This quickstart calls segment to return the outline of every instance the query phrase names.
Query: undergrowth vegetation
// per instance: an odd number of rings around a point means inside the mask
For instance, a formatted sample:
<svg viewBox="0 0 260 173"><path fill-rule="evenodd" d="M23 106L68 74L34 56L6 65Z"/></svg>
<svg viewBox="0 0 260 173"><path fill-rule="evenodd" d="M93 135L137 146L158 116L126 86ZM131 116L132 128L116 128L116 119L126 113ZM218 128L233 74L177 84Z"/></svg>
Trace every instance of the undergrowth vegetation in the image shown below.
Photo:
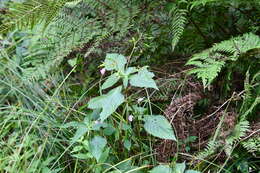
<svg viewBox="0 0 260 173"><path fill-rule="evenodd" d="M173 1L163 0L157 1L145 0L3 0L0 3L0 173L56 173L60 172L77 173L83 172L96 173L194 173L206 172L227 173L247 173L260 171L260 11L260 0L177 0Z"/></svg>

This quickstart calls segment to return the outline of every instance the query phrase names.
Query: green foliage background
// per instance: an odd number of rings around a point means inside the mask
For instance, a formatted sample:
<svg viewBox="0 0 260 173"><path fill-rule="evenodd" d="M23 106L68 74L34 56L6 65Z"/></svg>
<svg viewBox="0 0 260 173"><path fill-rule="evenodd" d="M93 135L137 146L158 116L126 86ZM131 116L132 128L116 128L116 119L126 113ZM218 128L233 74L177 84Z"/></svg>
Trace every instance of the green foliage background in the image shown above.
<svg viewBox="0 0 260 173"><path fill-rule="evenodd" d="M45 173L64 172L108 172L112 173L149 172L157 173L164 172L178 172L182 173L201 172L242 172L259 171L260 137L259 133L260 97L260 2L256 0L178 0L174 1L162 0L158 1L146 0L4 0L0 2L0 152L0 172L17 172L22 173L41 172ZM192 78L192 82L198 82L202 84L201 92L210 96L204 105L209 105L215 102L221 103L220 108L224 110L219 122L212 135L207 141L207 146L195 151L183 152L179 147L182 142L189 148L189 143L178 139L177 129L164 116L164 109L173 101L184 96L185 88L190 82L188 78ZM155 147L163 139L172 140L177 147L174 157L169 157L165 164L158 161ZM235 114L234 126L224 139L221 132L225 125L225 116L231 109ZM193 117L205 116L209 114L203 105L198 104ZM224 153L224 159L218 157L217 153Z"/></svg>

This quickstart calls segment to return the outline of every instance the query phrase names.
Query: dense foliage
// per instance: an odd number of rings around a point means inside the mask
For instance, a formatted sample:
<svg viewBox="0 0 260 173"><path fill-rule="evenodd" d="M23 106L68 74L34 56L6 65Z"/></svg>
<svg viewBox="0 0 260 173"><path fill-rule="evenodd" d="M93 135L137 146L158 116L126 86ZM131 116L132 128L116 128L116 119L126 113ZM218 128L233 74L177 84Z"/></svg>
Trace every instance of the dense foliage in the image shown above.
<svg viewBox="0 0 260 173"><path fill-rule="evenodd" d="M146 0L0 0L0 172L12 172L27 173L37 172L46 173L69 172L118 173L168 173L191 173L208 172L229 173L238 172L245 173L260 171L260 22L260 0L162 0L158 1Z"/></svg>

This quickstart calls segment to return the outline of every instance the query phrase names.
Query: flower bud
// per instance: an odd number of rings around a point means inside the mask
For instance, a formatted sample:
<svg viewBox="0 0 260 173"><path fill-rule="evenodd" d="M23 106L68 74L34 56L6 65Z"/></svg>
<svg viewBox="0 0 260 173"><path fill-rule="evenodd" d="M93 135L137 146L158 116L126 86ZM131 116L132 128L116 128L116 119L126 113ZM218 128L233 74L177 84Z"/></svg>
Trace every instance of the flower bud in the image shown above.
<svg viewBox="0 0 260 173"><path fill-rule="evenodd" d="M100 71L101 75L104 75L106 71L105 67L104 69L103 67Z"/></svg>
<svg viewBox="0 0 260 173"><path fill-rule="evenodd" d="M129 115L128 118L129 121L132 122L134 117L132 116L134 115Z"/></svg>

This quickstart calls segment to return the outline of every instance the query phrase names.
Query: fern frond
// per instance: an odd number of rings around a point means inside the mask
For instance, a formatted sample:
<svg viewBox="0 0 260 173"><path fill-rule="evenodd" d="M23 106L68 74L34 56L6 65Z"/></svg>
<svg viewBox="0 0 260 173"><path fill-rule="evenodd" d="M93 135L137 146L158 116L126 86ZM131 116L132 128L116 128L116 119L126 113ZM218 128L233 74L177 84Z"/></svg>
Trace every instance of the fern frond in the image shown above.
<svg viewBox="0 0 260 173"><path fill-rule="evenodd" d="M237 124L236 125L233 131L232 130L232 134L225 140L225 151L227 155L231 155L232 154L232 150L234 146L235 143L239 141L242 137L246 135L246 133L249 129L250 128L249 123L248 121L244 120L239 120L241 121Z"/></svg>
<svg viewBox="0 0 260 173"><path fill-rule="evenodd" d="M250 128L249 123L248 121L244 120L239 120L241 121L237 123L232 133L226 140L226 142L230 145L231 145L235 142L239 141L242 137L246 135L246 133L249 129Z"/></svg>
<svg viewBox="0 0 260 173"><path fill-rule="evenodd" d="M55 0L57 1L49 0L25 0L24 2L20 2L12 3L8 10L8 12L5 16L4 24L0 26L0 32L6 32L15 27L20 28L30 27L31 28L35 26L35 24L42 22L45 22L45 26L47 26L54 18L58 13L65 3L73 0Z"/></svg>
<svg viewBox="0 0 260 173"><path fill-rule="evenodd" d="M193 61L192 64L197 66L199 68L197 68L190 70L188 74L196 74L198 78L202 79L202 82L204 86L208 86L216 77L221 70L225 63L222 61L217 61L213 59L208 59L203 63L199 61Z"/></svg>
<svg viewBox="0 0 260 173"><path fill-rule="evenodd" d="M251 138L246 141L242 142L243 147L249 152L252 153L260 153L260 138L258 135L257 137Z"/></svg>
<svg viewBox="0 0 260 173"><path fill-rule="evenodd" d="M173 51L175 47L179 41L184 30L187 22L186 14L187 16L187 10L176 8L178 7L174 6L173 7L170 13L170 14L172 17L171 29L172 35L172 49Z"/></svg>
<svg viewBox="0 0 260 173"><path fill-rule="evenodd" d="M254 95L253 92L255 90L254 85L259 83L259 80L256 79L260 76L260 71L258 72L253 76L251 82L250 80L249 69L246 74L246 78L244 82L244 84L245 92L243 101L242 105L240 109L240 114L241 118L245 119L248 118L249 114L252 114L257 107L260 103L260 99L259 90L257 95ZM257 88L257 85L256 86Z"/></svg>
<svg viewBox="0 0 260 173"><path fill-rule="evenodd" d="M255 98L253 102L245 113L244 112L241 116L245 118L246 117L251 113L252 113L252 112L257 106L258 105L260 104L260 96L259 96Z"/></svg>
<svg viewBox="0 0 260 173"><path fill-rule="evenodd" d="M204 159L209 156L215 153L217 149L221 146L219 142L211 140L211 141L208 142L207 146L203 151L198 153L197 156L199 159Z"/></svg>
<svg viewBox="0 0 260 173"><path fill-rule="evenodd" d="M248 33L238 37L232 38L230 40L226 40L216 44L213 47L202 52L194 55L187 63L186 65L193 65L197 67L188 73L190 74L194 74L203 81L204 87L208 86L218 75L218 74L226 64L226 61L235 61L239 59L237 58L247 55L247 53L260 48L260 37L251 33ZM253 55L257 54L258 52L257 50Z"/></svg>
<svg viewBox="0 0 260 173"><path fill-rule="evenodd" d="M197 0L191 3L191 8L190 6L191 9L198 6L202 6L200 5L204 6L208 3L210 3L218 1L219 0Z"/></svg>
<svg viewBox="0 0 260 173"><path fill-rule="evenodd" d="M69 56L73 52L84 48L85 57L87 57L90 53L97 52L97 47L101 45L104 41L106 39L113 37L115 42L115 37L118 39L125 37L131 27L131 18L133 18L138 11L138 8L132 8L131 11L124 6L116 11L116 14L114 9L109 9L110 6L114 8L116 3L120 3L124 5L123 1L112 1L106 2L109 7L105 6L101 2L93 0L79 1L60 0L56 2L58 7L53 10L53 18L48 25L43 34L38 37L37 36L39 32L37 29L38 25L31 31L34 39L39 38L33 41L27 38L23 38L27 41L30 42L27 54L23 56L22 60L18 65L20 66L22 75L25 80L35 81L46 78L47 74L54 69L58 67L65 57ZM44 12L48 8L49 2L54 3L50 0L46 0L36 1L30 0L18 5L23 6L27 3L37 3L35 4L30 4L35 7L38 2L40 10L41 7ZM118 21L115 23L115 14L118 15ZM29 24L33 22L34 19L30 19ZM45 13L43 12L37 15L42 15ZM22 25L27 25L28 23L22 23ZM53 9L48 9L51 13ZM38 21L40 17L34 20ZM106 16L102 16L104 12ZM35 10L35 15L38 13ZM29 18L33 16L26 16ZM46 1L46 4L42 3ZM20 16L14 16L15 18Z"/></svg>

